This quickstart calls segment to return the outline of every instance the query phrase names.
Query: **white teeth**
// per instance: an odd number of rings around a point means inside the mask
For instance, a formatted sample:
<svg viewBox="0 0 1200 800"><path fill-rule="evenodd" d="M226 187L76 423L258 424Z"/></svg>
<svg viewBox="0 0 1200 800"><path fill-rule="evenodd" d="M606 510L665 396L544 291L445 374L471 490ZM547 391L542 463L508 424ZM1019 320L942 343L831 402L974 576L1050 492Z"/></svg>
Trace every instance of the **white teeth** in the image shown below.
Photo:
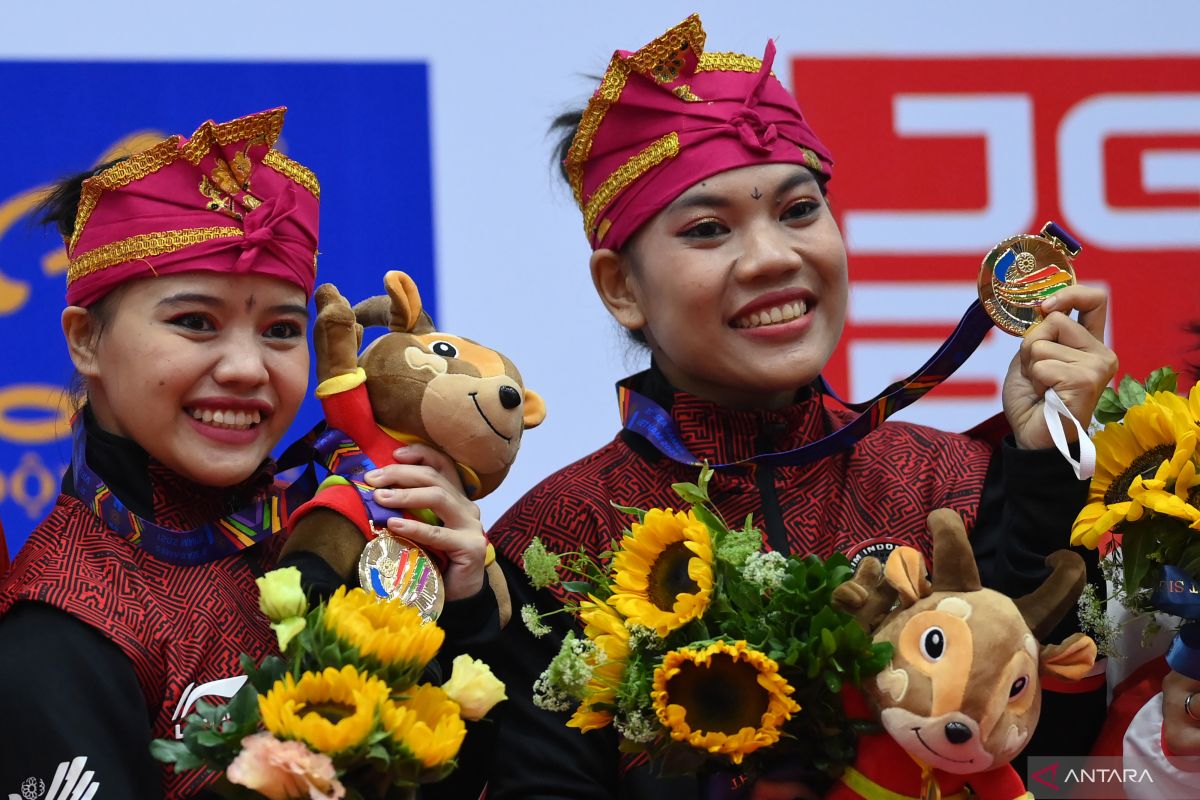
<svg viewBox="0 0 1200 800"><path fill-rule="evenodd" d="M807 303L803 300L798 300L759 312L753 312L745 317L733 321L733 327L745 329L758 327L786 322L804 315L807 311Z"/></svg>
<svg viewBox="0 0 1200 800"><path fill-rule="evenodd" d="M212 426L233 429L247 429L260 423L262 418L261 412L257 410L248 412L239 410L229 410L193 409L190 413L197 420Z"/></svg>

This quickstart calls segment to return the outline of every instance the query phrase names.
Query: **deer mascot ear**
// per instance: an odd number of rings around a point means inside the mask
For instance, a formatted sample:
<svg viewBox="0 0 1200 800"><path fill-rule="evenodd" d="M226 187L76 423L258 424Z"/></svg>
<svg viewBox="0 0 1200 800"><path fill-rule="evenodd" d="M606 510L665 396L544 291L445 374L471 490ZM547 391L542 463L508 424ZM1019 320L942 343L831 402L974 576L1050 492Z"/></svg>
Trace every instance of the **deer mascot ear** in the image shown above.
<svg viewBox="0 0 1200 800"><path fill-rule="evenodd" d="M898 592L901 606L905 608L909 607L922 597L927 596L931 590L931 585L926 575L924 560L918 551L910 547L902 546L892 551L884 567L884 577Z"/></svg>
<svg viewBox="0 0 1200 800"><path fill-rule="evenodd" d="M1075 633L1059 645L1048 645L1042 648L1040 656L1040 668L1043 674L1050 673L1066 680L1077 681L1086 676L1095 663L1097 652L1096 644L1091 638L1081 633Z"/></svg>
<svg viewBox="0 0 1200 800"><path fill-rule="evenodd" d="M413 280L404 272L392 270L386 273L384 281L386 290L391 302L391 319L389 325L390 330L398 332L413 332L423 308L419 292Z"/></svg>

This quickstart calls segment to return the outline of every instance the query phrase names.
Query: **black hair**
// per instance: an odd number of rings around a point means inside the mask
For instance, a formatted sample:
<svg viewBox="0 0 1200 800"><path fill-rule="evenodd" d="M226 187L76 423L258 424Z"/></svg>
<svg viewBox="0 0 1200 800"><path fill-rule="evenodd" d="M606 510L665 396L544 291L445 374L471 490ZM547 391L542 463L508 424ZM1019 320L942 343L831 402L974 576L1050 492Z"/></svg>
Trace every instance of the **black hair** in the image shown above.
<svg viewBox="0 0 1200 800"><path fill-rule="evenodd" d="M35 219L39 224L48 225L53 224L64 241L69 241L74 234L76 219L81 198L82 182L125 160L123 156L88 170L61 179L35 209ZM93 342L98 341L111 320L114 294L110 294L88 307L88 313L96 320ZM82 375L76 370L69 381L66 392L74 408L78 411L86 402L86 384Z"/></svg>

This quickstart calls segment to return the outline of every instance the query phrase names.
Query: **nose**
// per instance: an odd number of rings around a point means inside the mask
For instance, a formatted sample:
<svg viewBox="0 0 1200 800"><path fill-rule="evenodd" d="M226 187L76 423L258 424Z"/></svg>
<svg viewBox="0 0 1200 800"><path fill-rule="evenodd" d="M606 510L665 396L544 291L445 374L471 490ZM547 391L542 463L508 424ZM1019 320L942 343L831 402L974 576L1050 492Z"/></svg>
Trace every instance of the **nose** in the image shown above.
<svg viewBox="0 0 1200 800"><path fill-rule="evenodd" d="M246 386L256 386L265 383L269 378L266 360L259 344L253 337L230 336L225 342L213 372L214 379L220 384Z"/></svg>
<svg viewBox="0 0 1200 800"><path fill-rule="evenodd" d="M761 277L769 277L787 273L801 268L804 260L797 249L796 234L774 219L767 219L752 227L746 233L745 244L735 266L738 273L743 279L752 280Z"/></svg>
<svg viewBox="0 0 1200 800"><path fill-rule="evenodd" d="M512 410L521 404L521 395L515 387L508 385L500 386L499 393L500 404L506 409Z"/></svg>
<svg viewBox="0 0 1200 800"><path fill-rule="evenodd" d="M950 722L945 725L945 731L947 739L953 744L962 744L968 741L972 738L972 733L969 727L960 722Z"/></svg>

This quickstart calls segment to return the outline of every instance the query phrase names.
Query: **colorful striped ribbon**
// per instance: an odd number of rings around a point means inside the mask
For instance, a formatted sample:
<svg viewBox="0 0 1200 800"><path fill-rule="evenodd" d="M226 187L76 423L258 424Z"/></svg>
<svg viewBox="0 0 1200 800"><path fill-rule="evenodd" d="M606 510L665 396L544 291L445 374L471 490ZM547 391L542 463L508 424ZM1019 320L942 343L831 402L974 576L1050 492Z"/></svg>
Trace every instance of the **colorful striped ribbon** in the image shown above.
<svg viewBox="0 0 1200 800"><path fill-rule="evenodd" d="M888 417L911 404L954 373L977 348L994 324L977 299L970 306L952 333L927 362L909 377L892 384L871 400L858 404L843 402L821 378L822 389L858 415L843 427L818 440L791 450L761 454L734 462L708 465L715 469L752 465L771 466L802 466L849 448L881 425ZM643 437L661 453L676 462L699 467L703 463L685 445L670 414L658 404L633 390L623 381L617 386L621 417L624 428Z"/></svg>
<svg viewBox="0 0 1200 800"><path fill-rule="evenodd" d="M315 488L315 472L310 466L290 485L277 478L263 499L222 518L190 530L176 530L148 521L129 510L111 491L86 462L86 437L82 415L77 414L72 422L73 448L72 472L76 492L108 528L161 561L180 566L195 566L239 552L282 531L285 526L288 510L299 505L311 496ZM296 463L296 455L311 451L311 441L306 437L289 447L280 460L281 464Z"/></svg>

